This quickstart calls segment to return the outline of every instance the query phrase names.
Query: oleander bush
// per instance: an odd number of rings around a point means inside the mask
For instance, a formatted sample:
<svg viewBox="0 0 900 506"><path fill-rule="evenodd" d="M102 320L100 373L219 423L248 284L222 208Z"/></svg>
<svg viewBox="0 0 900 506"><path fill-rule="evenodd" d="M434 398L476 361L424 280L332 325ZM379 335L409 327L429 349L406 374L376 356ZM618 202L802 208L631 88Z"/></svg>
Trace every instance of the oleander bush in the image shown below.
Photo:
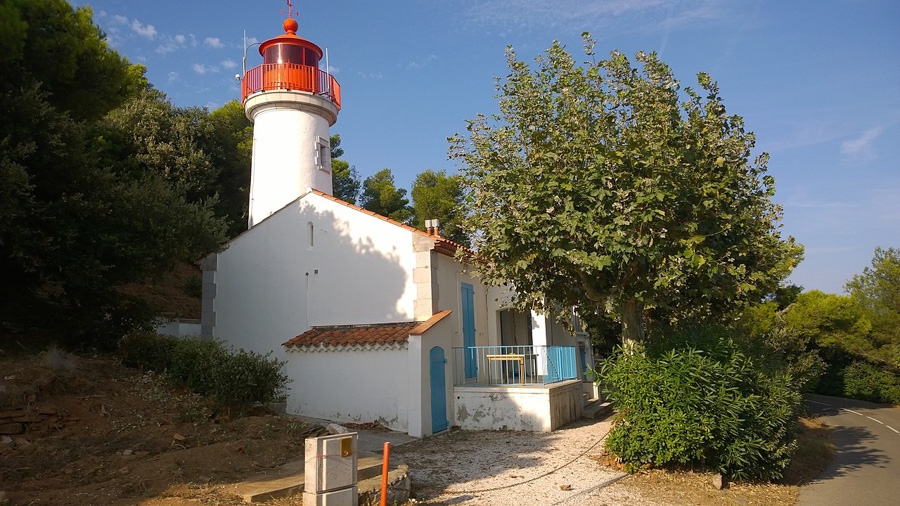
<svg viewBox="0 0 900 506"><path fill-rule="evenodd" d="M673 465L698 465L716 470L733 478L775 479L781 476L796 447L794 427L800 411L801 397L797 383L789 374L763 367L722 329L707 327L676 332L626 355L621 348L601 366L600 378L618 411L619 420L606 442L607 449L620 458L631 472L643 467Z"/></svg>
<svg viewBox="0 0 900 506"><path fill-rule="evenodd" d="M236 351L218 340L189 337L165 336L147 332L134 332L120 341L120 352L124 364L164 373L174 384L188 388L210 399L217 411L227 408L242 414L257 403L264 404L274 401L283 396L287 387L288 377L280 371L285 362L258 353L241 350Z"/></svg>
<svg viewBox="0 0 900 506"><path fill-rule="evenodd" d="M842 371L843 381L843 396L855 399L861 399L875 402L900 404L900 377L884 367L879 367L863 361L855 361Z"/></svg>

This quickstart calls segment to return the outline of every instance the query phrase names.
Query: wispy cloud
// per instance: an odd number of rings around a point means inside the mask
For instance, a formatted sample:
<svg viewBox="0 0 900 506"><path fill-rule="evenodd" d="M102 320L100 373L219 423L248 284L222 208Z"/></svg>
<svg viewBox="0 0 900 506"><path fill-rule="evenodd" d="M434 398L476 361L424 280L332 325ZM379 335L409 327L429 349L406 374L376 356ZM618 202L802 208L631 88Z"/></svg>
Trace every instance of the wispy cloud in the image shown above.
<svg viewBox="0 0 900 506"><path fill-rule="evenodd" d="M178 80L179 78L179 73L174 71L168 73L168 83L172 83Z"/></svg>
<svg viewBox="0 0 900 506"><path fill-rule="evenodd" d="M227 59L228 60L223 60L220 64L220 66L226 69L231 69L235 68L237 64L233 60Z"/></svg>
<svg viewBox="0 0 900 506"><path fill-rule="evenodd" d="M382 79L384 75L380 72L373 72L369 73L361 72L358 71L357 74L364 79Z"/></svg>
<svg viewBox="0 0 900 506"><path fill-rule="evenodd" d="M880 136L883 131L883 127L877 127L867 130L857 138L845 141L841 144L841 153L846 159L867 161L872 160L876 157L873 147L873 142Z"/></svg>
<svg viewBox="0 0 900 506"><path fill-rule="evenodd" d="M596 26L600 23L608 25L616 18L634 14L655 11L662 15L660 27L670 27L700 18L709 18L714 14L713 2L705 0L610 0L586 2L582 0L484 0L473 3L465 14L471 22L480 25L496 26L500 24L520 29L541 26L573 25L579 29L589 26Z"/></svg>
<svg viewBox="0 0 900 506"><path fill-rule="evenodd" d="M339 68L331 65L328 65L327 69L325 70L330 74L335 75L339 73Z"/></svg>
<svg viewBox="0 0 900 506"><path fill-rule="evenodd" d="M111 18L114 23L125 25L128 24L129 20L128 17L119 15L113 15Z"/></svg>
<svg viewBox="0 0 900 506"><path fill-rule="evenodd" d="M178 34L173 37L174 41L179 44L185 44L186 38L183 34Z"/></svg>
<svg viewBox="0 0 900 506"><path fill-rule="evenodd" d="M438 59L438 56L434 54L430 54L423 58L418 58L409 62L405 67L407 69L415 69L423 67Z"/></svg>
<svg viewBox="0 0 900 506"><path fill-rule="evenodd" d="M157 32L154 26L149 24L145 25L136 19L131 21L131 28L134 32L140 36L150 39L152 39L156 36Z"/></svg>
<svg viewBox="0 0 900 506"><path fill-rule="evenodd" d="M204 39L204 43L207 47L216 49L223 48L224 45L218 37L208 37Z"/></svg>
<svg viewBox="0 0 900 506"><path fill-rule="evenodd" d="M192 66L193 71L198 74L203 75L209 73L215 73L219 72L219 68L215 66L206 64L194 63Z"/></svg>

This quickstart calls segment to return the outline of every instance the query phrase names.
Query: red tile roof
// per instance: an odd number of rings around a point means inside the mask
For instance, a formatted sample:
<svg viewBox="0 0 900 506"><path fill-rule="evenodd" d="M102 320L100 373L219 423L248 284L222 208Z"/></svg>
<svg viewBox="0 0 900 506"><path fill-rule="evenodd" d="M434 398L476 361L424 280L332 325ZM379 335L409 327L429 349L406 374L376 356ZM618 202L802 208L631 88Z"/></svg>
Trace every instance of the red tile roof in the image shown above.
<svg viewBox="0 0 900 506"><path fill-rule="evenodd" d="M283 346L290 347L295 346L304 347L327 346L369 345L378 344L401 344L407 342L411 330L424 322L401 322L395 323L329 326L314 327L284 343Z"/></svg>
<svg viewBox="0 0 900 506"><path fill-rule="evenodd" d="M455 256L457 250L463 250L468 256L474 255L474 251L460 244L438 236L432 235L408 225L378 214L342 200L322 192L318 190L312 189L311 192L320 196L361 212L375 217L410 231L430 238L436 240L434 251L451 257Z"/></svg>

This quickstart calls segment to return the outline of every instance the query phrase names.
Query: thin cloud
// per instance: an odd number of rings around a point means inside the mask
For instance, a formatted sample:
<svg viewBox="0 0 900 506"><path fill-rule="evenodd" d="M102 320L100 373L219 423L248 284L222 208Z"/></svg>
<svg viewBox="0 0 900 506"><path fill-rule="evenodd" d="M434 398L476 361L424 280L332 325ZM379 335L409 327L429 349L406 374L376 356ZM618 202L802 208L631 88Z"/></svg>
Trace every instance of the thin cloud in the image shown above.
<svg viewBox="0 0 900 506"><path fill-rule="evenodd" d="M380 72L367 73L361 72L358 71L357 74L361 77L365 79L382 79L384 75Z"/></svg>
<svg viewBox="0 0 900 506"><path fill-rule="evenodd" d="M179 76L178 72L173 71L168 73L168 83L172 83L178 80Z"/></svg>
<svg viewBox="0 0 900 506"><path fill-rule="evenodd" d="M220 64L223 68L227 69L231 69L235 68L237 64L233 60L227 59L228 60L223 60Z"/></svg>
<svg viewBox="0 0 900 506"><path fill-rule="evenodd" d="M438 56L434 54L429 54L427 57L414 60L410 62L406 65L406 69L414 69L423 67L438 59Z"/></svg>
<svg viewBox="0 0 900 506"><path fill-rule="evenodd" d="M860 136L854 139L849 140L842 143L841 153L846 159L867 161L876 158L873 147L873 142L880 136L883 131L883 127L875 127L866 131Z"/></svg>
<svg viewBox="0 0 900 506"><path fill-rule="evenodd" d="M474 3L465 14L475 24L495 26L500 23L521 28L530 28L542 25L556 26L562 24L595 25L597 21L649 10L667 10L673 0L614 0L587 2L576 0L487 0Z"/></svg>
<svg viewBox="0 0 900 506"><path fill-rule="evenodd" d="M152 39L156 36L157 32L154 26L149 24L145 25L140 22L136 19L134 19L131 24L131 28L134 32L140 36L150 39Z"/></svg>
<svg viewBox="0 0 900 506"><path fill-rule="evenodd" d="M336 67L331 65L328 65L326 71L330 74L334 75L339 73L339 68Z"/></svg>
<svg viewBox="0 0 900 506"><path fill-rule="evenodd" d="M182 34L178 34L173 37L174 42L175 42L179 44L185 44L186 39L184 35Z"/></svg>
<svg viewBox="0 0 900 506"><path fill-rule="evenodd" d="M119 15L113 15L111 18L113 22L118 24L127 25L129 21L128 17Z"/></svg>
<svg viewBox="0 0 900 506"><path fill-rule="evenodd" d="M224 45L219 38L215 37L208 37L204 39L204 43L207 47L215 49L219 49L224 47Z"/></svg>
<svg viewBox="0 0 900 506"><path fill-rule="evenodd" d="M214 73L219 72L219 68L215 66L203 64L196 63L192 65L193 71L198 74L203 75L209 73Z"/></svg>

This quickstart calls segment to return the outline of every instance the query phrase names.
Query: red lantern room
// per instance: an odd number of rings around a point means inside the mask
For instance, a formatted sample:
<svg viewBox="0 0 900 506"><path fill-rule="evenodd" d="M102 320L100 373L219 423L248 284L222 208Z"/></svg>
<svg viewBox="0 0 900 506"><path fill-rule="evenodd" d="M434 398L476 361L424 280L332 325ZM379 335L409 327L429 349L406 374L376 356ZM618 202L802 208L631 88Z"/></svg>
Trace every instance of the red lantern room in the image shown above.
<svg viewBox="0 0 900 506"><path fill-rule="evenodd" d="M326 96L340 109L340 87L336 80L326 72L319 69L319 63L323 56L323 51L314 43L296 35L299 26L296 20L290 17L283 22L285 34L268 40L260 44L259 51L264 60L263 64L247 71L242 81L242 104L252 95L274 90L306 92Z"/></svg>

